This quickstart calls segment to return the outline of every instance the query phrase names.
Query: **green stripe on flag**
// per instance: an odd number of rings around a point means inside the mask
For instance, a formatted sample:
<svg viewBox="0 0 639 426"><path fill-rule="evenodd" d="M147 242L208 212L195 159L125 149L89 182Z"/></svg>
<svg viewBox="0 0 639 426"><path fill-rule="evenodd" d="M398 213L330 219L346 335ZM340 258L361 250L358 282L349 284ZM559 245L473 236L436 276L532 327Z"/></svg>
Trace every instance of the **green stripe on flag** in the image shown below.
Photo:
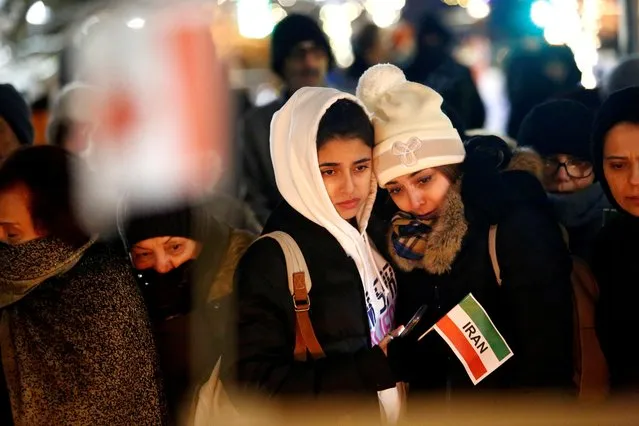
<svg viewBox="0 0 639 426"><path fill-rule="evenodd" d="M503 339L493 325L490 319L479 304L472 295L468 295L461 301L459 305L473 321L489 344L499 361L503 360L511 352Z"/></svg>

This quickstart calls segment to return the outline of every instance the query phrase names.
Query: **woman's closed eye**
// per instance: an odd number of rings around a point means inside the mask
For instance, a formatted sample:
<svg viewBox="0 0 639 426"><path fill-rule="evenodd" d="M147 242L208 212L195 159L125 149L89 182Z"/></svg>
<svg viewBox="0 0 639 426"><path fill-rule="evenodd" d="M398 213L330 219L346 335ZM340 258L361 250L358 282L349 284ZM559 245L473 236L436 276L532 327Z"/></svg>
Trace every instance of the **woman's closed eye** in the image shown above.
<svg viewBox="0 0 639 426"><path fill-rule="evenodd" d="M429 176L424 176L419 178L418 182L420 183L418 184L426 184L432 181L432 175L427 175Z"/></svg>

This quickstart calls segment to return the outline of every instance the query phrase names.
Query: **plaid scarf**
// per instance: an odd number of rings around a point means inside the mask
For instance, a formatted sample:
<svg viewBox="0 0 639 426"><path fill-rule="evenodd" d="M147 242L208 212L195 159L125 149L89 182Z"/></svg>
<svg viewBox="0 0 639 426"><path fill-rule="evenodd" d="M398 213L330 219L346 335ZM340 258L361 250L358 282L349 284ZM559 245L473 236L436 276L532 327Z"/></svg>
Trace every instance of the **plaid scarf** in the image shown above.
<svg viewBox="0 0 639 426"><path fill-rule="evenodd" d="M420 218L409 213L399 211L392 219L391 224L392 228L391 241L397 255L403 258L416 261L422 260L425 254L427 238L437 217Z"/></svg>

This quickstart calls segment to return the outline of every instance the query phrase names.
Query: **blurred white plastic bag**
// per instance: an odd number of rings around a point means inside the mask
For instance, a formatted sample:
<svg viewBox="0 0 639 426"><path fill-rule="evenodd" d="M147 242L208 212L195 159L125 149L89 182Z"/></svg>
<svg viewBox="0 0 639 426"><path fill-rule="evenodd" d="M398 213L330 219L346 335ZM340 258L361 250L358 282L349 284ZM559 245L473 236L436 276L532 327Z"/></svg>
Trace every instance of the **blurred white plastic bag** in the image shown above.
<svg viewBox="0 0 639 426"><path fill-rule="evenodd" d="M157 6L138 7L127 5L104 14L80 49L76 65L87 82L101 88L105 101L91 108L98 125L92 135L91 173L80 174L78 181L79 196L84 202L80 213L90 227L99 229L113 223L117 201L124 193L133 206L148 204L170 204L200 196L214 188L221 165L226 163L229 121L228 90L222 63L218 60L211 33L211 6L200 2L159 2Z"/></svg>

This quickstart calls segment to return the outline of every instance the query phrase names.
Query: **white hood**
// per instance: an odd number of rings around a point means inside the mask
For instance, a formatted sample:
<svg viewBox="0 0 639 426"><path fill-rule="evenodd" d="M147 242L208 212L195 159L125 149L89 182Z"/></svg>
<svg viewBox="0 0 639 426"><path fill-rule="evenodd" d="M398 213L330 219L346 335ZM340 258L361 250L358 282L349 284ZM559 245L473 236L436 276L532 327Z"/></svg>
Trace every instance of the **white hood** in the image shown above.
<svg viewBox="0 0 639 426"><path fill-rule="evenodd" d="M328 108L340 99L349 99L360 105L366 110L362 103L354 96L329 88L306 87L297 91L273 117L271 124L270 146L277 186L281 194L288 204L305 217L329 231L356 264L363 282L365 286L374 281L377 271L370 254L370 248L366 234L366 229L376 194L376 181L374 175L371 180L371 193L362 209L357 215L359 231L340 216L330 200L319 169L316 140L319 122Z"/></svg>

